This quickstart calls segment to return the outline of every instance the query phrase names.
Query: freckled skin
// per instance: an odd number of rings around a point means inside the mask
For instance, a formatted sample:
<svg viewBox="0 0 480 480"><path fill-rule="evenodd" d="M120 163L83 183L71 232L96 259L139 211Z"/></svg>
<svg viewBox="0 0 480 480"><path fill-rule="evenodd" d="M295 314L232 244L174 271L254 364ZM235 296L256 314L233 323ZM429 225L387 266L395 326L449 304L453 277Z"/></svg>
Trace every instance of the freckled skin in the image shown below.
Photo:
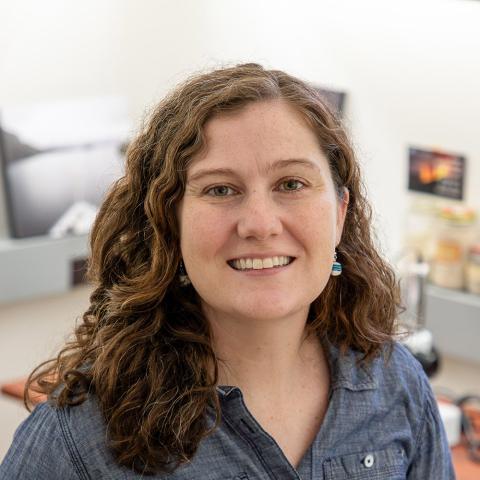
<svg viewBox="0 0 480 480"><path fill-rule="evenodd" d="M335 246L339 243L348 201L348 191L344 201L338 201L326 159L313 132L297 111L282 100L253 103L234 113L215 116L205 126L207 149L193 159L188 169L186 191L178 210L182 254L187 272L202 301L206 312L219 318L225 315L240 320L269 321L294 315L307 315L310 304L321 292L329 279ZM267 253L297 257L291 265L271 276L248 276L231 268L226 261L251 252ZM199 171L230 168L233 172L208 174L194 180ZM314 166L282 162L289 159L304 159Z"/></svg>

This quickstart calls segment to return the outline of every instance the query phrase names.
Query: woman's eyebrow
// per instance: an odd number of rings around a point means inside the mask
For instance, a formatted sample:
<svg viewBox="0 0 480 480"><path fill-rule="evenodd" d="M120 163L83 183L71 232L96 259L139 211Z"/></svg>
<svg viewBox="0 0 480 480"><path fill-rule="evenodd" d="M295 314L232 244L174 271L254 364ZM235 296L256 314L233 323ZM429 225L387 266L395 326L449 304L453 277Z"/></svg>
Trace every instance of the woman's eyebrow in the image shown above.
<svg viewBox="0 0 480 480"><path fill-rule="evenodd" d="M276 161L266 167L262 173L266 173L291 166L301 166L321 172L320 168L317 163L307 159L293 159L284 159ZM212 168L208 169L202 169L197 172L192 174L188 179L189 182L193 182L207 176L215 175L234 176L238 176L238 174L235 170L228 168Z"/></svg>
<svg viewBox="0 0 480 480"><path fill-rule="evenodd" d="M319 165L315 162L311 160L302 158L290 158L288 159L278 160L272 164L267 167L267 171L269 171L287 167L292 166L303 166L315 170L320 171Z"/></svg>
<svg viewBox="0 0 480 480"><path fill-rule="evenodd" d="M188 179L189 182L197 181L202 178L208 176L216 175L233 176L239 175L233 170L229 168L213 168L211 169L203 169L191 175Z"/></svg>

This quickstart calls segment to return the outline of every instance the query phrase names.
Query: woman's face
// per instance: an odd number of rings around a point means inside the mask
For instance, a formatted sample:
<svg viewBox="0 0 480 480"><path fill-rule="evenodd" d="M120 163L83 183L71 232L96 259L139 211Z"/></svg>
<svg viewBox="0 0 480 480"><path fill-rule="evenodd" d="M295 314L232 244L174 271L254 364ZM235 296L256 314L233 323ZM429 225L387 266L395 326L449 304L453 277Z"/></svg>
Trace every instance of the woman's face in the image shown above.
<svg viewBox="0 0 480 480"><path fill-rule="evenodd" d="M250 103L238 112L215 116L205 125L206 149L192 160L187 172L186 190L178 210L181 250L187 273L202 302L207 317L220 319L224 316L259 321L307 313L310 305L322 291L330 277L335 246L339 243L348 201L348 191L343 202L338 200L327 161L312 130L297 111L283 100Z"/></svg>

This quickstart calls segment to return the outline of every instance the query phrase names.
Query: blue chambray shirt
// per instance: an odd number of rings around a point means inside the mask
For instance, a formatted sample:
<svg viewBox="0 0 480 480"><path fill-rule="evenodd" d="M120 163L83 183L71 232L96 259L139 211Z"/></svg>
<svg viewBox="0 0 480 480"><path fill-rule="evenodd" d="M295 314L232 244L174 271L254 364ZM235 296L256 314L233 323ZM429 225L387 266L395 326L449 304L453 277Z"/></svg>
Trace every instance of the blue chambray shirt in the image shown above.
<svg viewBox="0 0 480 480"><path fill-rule="evenodd" d="M391 480L395 479L440 480L455 478L444 430L429 383L419 364L403 346L396 344L388 364L380 356L367 367L357 365L358 353L352 351L342 356L335 347L329 347L327 353L331 375L331 388L328 408L321 427L297 469L290 464L273 438L263 430L245 406L241 391L235 387L218 387L222 410L222 424L213 434L203 440L191 462L180 467L170 475L160 474L149 478L176 480L317 480L324 479ZM47 403L39 405L17 430L12 444L0 468L0 480L139 479L140 475L118 465L106 447L104 423L93 396L80 406L58 409ZM208 421L214 421L211 412Z"/></svg>

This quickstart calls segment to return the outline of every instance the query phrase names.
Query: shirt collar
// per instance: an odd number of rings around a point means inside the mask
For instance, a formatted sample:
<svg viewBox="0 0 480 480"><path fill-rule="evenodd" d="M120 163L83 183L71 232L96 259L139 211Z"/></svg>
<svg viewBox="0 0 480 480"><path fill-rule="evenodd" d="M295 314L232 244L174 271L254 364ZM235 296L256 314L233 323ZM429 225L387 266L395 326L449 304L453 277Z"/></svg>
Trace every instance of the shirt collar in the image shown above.
<svg viewBox="0 0 480 480"><path fill-rule="evenodd" d="M374 359L368 364L362 360L363 353L350 349L342 353L339 348L328 342L324 342L325 353L329 362L331 381L331 389L344 388L354 391L378 389L378 382L375 377L375 371L378 362Z"/></svg>

